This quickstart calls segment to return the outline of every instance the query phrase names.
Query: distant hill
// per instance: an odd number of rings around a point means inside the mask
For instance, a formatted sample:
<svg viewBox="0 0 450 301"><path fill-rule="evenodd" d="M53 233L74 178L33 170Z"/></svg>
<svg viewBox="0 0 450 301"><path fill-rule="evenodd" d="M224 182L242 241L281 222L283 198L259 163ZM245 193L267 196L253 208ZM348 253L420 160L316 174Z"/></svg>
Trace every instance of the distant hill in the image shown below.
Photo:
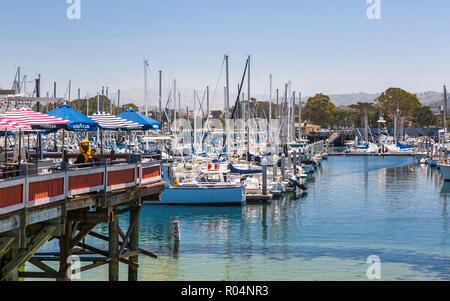
<svg viewBox="0 0 450 301"><path fill-rule="evenodd" d="M359 93L339 94L333 95L329 95L333 103L337 106L343 107L360 102L373 102L381 93L375 93L373 94L361 92ZM428 106L432 106L441 105L443 98L443 93L441 92L427 91L425 92L416 93L418 97L420 102L424 105ZM302 99L302 101L307 101L308 97Z"/></svg>
<svg viewBox="0 0 450 301"><path fill-rule="evenodd" d="M370 93L361 92L357 93L337 94L329 95L333 103L337 106L343 107L360 102L372 102L382 93ZM140 108L142 108L144 103L143 88L132 88L121 91L121 104L134 103ZM441 92L427 91L425 92L412 92L417 94L420 101L423 105L432 106L440 105L443 97ZM191 111L193 108L193 89L178 89L178 92L181 92L181 104L182 110L185 110L187 105ZM223 109L223 95L219 92L214 96L211 92L211 109ZM155 109L158 105L158 91L150 90L149 93L149 110ZM165 108L167 104L167 99L169 95L169 91L163 90L162 107ZM253 96L259 100L266 101L269 97L266 95L255 93ZM236 96L230 92L230 105L234 104ZM202 90L197 90L200 98L203 99L204 91ZM301 99L305 103L310 96L306 96ZM204 101L204 106L206 105L206 101Z"/></svg>

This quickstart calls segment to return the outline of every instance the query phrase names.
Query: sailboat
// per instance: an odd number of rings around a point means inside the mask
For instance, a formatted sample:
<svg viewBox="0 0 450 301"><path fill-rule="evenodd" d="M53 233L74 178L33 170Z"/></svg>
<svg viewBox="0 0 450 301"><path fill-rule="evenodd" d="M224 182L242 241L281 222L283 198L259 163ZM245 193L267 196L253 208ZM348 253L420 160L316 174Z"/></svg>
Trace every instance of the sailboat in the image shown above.
<svg viewBox="0 0 450 301"><path fill-rule="evenodd" d="M227 170L215 169L199 172L198 176L194 179L188 180L184 180L175 176L174 172L170 165L163 165L163 179L166 183L164 190L161 194L161 201L146 201L147 204L176 205L241 205L245 200L245 191L244 186L240 183L239 178L235 178L229 177Z"/></svg>

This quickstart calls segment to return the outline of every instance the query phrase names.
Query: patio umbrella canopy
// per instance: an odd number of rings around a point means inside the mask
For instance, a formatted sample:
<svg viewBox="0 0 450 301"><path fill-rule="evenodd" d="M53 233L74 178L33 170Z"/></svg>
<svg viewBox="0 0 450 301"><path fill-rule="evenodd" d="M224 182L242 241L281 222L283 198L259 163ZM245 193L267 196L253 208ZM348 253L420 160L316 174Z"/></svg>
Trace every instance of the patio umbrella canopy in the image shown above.
<svg viewBox="0 0 450 301"><path fill-rule="evenodd" d="M21 129L25 130L27 129L31 129L31 127L30 126L20 125L10 121L2 120L0 118L0 130L17 131L21 130Z"/></svg>
<svg viewBox="0 0 450 301"><path fill-rule="evenodd" d="M148 130L150 129L157 130L161 129L161 123L133 109L129 109L125 111L117 115L117 116L143 125L143 130Z"/></svg>
<svg viewBox="0 0 450 301"><path fill-rule="evenodd" d="M127 120L117 116L112 115L106 112L100 112L88 117L90 118L98 123L99 127L104 130L142 130L143 126L141 124Z"/></svg>
<svg viewBox="0 0 450 301"><path fill-rule="evenodd" d="M84 132L89 131L96 131L98 127L98 123L95 121L89 118L85 115L74 109L69 105L61 105L56 108L50 111L46 114L53 116L73 121L65 125L66 130L71 131L80 131Z"/></svg>
<svg viewBox="0 0 450 301"><path fill-rule="evenodd" d="M5 122L15 127L29 130L32 129L57 129L66 126L64 125L72 121L61 118L44 114L37 112L35 112L28 108L21 108L19 109L14 109L10 111L0 114L0 122Z"/></svg>

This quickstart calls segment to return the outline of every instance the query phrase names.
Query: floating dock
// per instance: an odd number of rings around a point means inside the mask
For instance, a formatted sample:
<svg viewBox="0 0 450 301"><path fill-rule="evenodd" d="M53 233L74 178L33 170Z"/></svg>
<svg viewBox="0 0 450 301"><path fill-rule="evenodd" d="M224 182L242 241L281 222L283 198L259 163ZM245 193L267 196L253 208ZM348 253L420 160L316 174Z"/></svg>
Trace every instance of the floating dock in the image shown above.
<svg viewBox="0 0 450 301"><path fill-rule="evenodd" d="M273 198L272 194L265 194L267 195L261 194L247 194L246 197L246 202L249 203L267 202L271 200Z"/></svg>
<svg viewBox="0 0 450 301"><path fill-rule="evenodd" d="M23 176L0 181L0 281L24 278L48 278L62 281L71 279L71 275L104 265L109 265L109 280L119 280L119 262L128 264L128 280L137 281L138 255L142 254L157 258L157 255L139 248L139 216L144 199L159 199L165 183L161 179L161 165L159 160L146 163L126 163L60 171L49 174L31 175L27 173ZM42 246L51 239L58 239L60 252L37 253ZM85 243L84 239L87 235L103 241L108 241L109 249L103 250ZM124 232L119 226L119 215L129 213L129 227ZM92 231L99 223L108 223L109 231L107 236ZM26 261L39 268L40 272L21 271ZM79 262L90 262L76 270L72 270L73 254ZM54 269L45 262L59 262L59 269Z"/></svg>

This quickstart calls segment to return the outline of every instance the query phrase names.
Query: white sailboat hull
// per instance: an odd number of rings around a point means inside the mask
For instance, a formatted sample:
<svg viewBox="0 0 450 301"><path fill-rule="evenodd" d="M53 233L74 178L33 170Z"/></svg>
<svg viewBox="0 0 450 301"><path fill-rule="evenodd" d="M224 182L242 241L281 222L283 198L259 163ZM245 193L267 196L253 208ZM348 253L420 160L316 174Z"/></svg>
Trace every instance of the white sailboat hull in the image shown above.
<svg viewBox="0 0 450 301"><path fill-rule="evenodd" d="M312 165L307 164L309 165L302 165L302 166L304 173L309 174L309 173L313 173L314 171L314 166Z"/></svg>
<svg viewBox="0 0 450 301"><path fill-rule="evenodd" d="M413 155L415 159L419 162L422 162L420 161L428 155L425 153L414 153Z"/></svg>
<svg viewBox="0 0 450 301"><path fill-rule="evenodd" d="M440 170L442 176L445 181L450 181L450 165L444 164L438 164L438 166Z"/></svg>

